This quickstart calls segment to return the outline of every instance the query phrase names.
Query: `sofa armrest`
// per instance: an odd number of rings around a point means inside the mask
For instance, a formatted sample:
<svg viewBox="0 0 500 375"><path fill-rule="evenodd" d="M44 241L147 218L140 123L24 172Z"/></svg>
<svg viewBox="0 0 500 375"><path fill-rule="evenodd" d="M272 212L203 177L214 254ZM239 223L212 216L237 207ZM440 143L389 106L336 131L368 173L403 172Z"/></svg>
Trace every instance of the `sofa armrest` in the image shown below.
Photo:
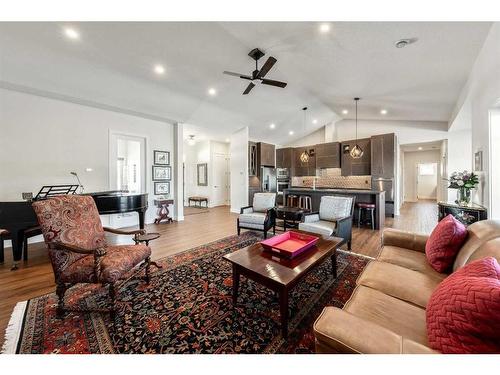
<svg viewBox="0 0 500 375"><path fill-rule="evenodd" d="M311 222L315 222L320 220L319 216L319 212L311 212L309 213L304 213L302 216L302 222L307 222L305 223Z"/></svg>
<svg viewBox="0 0 500 375"><path fill-rule="evenodd" d="M409 232L389 228L384 230L382 238L382 246L394 246L421 252L425 252L425 247L427 240L429 236L427 235L420 234Z"/></svg>
<svg viewBox="0 0 500 375"><path fill-rule="evenodd" d="M245 206L247 207L242 207L240 210L240 214L249 213L253 212L253 206Z"/></svg>
<svg viewBox="0 0 500 375"><path fill-rule="evenodd" d="M315 338L319 342L320 352L343 353L392 354L400 354L402 350L403 337L384 327L354 315L344 310L334 307L328 307L324 308L321 314L313 325Z"/></svg>

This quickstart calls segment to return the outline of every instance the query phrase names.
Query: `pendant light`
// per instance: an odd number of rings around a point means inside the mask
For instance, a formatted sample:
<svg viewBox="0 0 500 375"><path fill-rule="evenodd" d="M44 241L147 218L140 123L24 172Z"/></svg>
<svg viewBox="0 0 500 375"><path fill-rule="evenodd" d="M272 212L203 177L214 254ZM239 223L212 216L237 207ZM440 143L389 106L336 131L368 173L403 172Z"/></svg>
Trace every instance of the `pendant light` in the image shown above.
<svg viewBox="0 0 500 375"><path fill-rule="evenodd" d="M300 159L302 163L308 163L310 156L307 150L306 148L305 152L304 150L300 156ZM304 121L303 123L304 127L304 131L306 128L306 112L308 108L307 107L303 107L302 109L304 112Z"/></svg>
<svg viewBox="0 0 500 375"><path fill-rule="evenodd" d="M355 103L355 115L356 133L356 137L355 146L350 150L350 154L352 158L357 159L361 158L363 156L364 152L361 147L357 144L357 140L358 118L358 101L361 99L357 97L355 99L354 97Z"/></svg>

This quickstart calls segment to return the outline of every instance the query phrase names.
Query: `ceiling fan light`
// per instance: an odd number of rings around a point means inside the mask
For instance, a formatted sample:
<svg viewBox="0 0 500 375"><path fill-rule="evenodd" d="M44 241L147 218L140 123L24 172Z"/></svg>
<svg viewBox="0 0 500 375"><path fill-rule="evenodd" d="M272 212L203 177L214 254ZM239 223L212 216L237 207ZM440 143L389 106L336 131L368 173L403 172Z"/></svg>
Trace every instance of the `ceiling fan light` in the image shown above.
<svg viewBox="0 0 500 375"><path fill-rule="evenodd" d="M364 152L361 147L357 144L355 144L355 146L350 150L350 154L352 158L357 159L361 158L363 156Z"/></svg>
<svg viewBox="0 0 500 375"><path fill-rule="evenodd" d="M309 155L307 151L308 150L304 151L300 156L300 159L302 163L307 163L309 160Z"/></svg>

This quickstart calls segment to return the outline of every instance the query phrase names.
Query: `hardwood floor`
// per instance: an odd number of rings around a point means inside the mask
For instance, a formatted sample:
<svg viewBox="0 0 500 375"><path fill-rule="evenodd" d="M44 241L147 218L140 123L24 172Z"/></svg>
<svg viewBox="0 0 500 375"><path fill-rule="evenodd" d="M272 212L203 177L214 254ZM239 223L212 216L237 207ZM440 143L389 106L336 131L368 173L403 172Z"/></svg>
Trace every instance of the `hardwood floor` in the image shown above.
<svg viewBox="0 0 500 375"><path fill-rule="evenodd" d="M13 309L17 302L29 299L55 290L54 278L45 247L44 243L36 243L29 246L29 262L21 263L18 271L10 271L12 260L10 247L5 249L5 263L0 265L0 347L3 342L3 335ZM236 234L236 214L230 213L227 206L211 208L209 212L186 216L184 221L157 225L153 224L147 225L146 229L150 232L161 232L161 237L157 240L150 243L153 252L152 259L158 259L228 236ZM437 207L435 201L420 201L416 203L405 203L401 210L401 214L395 218L387 218L385 225L393 228L424 233L430 233L437 222ZM352 251L374 257L380 252L381 232L365 228L358 228L354 225ZM110 242L132 242L129 236L110 236Z"/></svg>

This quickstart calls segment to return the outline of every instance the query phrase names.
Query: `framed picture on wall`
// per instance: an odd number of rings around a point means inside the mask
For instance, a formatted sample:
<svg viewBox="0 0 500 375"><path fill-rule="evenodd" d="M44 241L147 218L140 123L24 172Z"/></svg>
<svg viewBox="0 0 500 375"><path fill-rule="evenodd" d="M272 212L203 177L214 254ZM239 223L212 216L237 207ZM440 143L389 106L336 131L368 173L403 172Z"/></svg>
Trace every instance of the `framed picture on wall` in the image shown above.
<svg viewBox="0 0 500 375"><path fill-rule="evenodd" d="M166 166L170 165L170 152L166 151L154 150L154 165L166 165Z"/></svg>
<svg viewBox="0 0 500 375"><path fill-rule="evenodd" d="M169 195L170 193L170 182L168 181L166 182L154 182L154 194L157 195Z"/></svg>
<svg viewBox="0 0 500 375"><path fill-rule="evenodd" d="M167 181L171 180L171 167L169 166L152 166L152 171L153 181Z"/></svg>
<svg viewBox="0 0 500 375"><path fill-rule="evenodd" d="M207 166L207 163L200 163L202 164L197 164L197 185L200 186L208 186Z"/></svg>

